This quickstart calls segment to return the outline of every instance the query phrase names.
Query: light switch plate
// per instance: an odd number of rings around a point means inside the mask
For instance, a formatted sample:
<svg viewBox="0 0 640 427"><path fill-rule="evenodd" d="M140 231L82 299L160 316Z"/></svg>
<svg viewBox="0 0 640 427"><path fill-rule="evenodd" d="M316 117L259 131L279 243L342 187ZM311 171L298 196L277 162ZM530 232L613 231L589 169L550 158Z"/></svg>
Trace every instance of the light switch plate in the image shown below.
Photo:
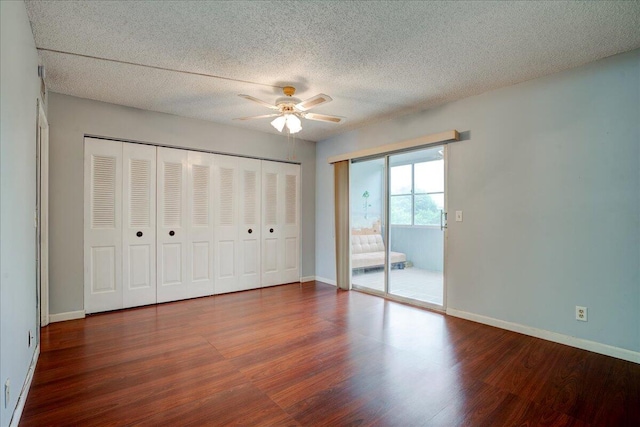
<svg viewBox="0 0 640 427"><path fill-rule="evenodd" d="M456 222L462 222L463 220L463 211L456 211Z"/></svg>

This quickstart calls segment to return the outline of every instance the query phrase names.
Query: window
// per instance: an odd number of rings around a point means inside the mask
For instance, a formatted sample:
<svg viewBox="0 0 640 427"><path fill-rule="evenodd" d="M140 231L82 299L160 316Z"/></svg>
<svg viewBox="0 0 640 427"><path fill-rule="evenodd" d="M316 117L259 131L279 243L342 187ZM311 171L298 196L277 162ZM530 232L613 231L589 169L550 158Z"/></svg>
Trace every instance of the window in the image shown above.
<svg viewBox="0 0 640 427"><path fill-rule="evenodd" d="M440 224L440 214L444 206L444 159L436 160L391 167L390 176L390 221L392 225L405 225L434 226Z"/></svg>

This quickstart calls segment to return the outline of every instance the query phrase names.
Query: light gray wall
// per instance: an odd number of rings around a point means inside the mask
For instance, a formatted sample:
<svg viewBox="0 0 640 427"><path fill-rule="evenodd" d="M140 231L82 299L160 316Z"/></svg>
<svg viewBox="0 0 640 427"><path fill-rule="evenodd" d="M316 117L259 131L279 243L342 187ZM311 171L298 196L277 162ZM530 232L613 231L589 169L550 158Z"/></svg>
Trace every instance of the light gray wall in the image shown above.
<svg viewBox="0 0 640 427"><path fill-rule="evenodd" d="M280 160L287 160L287 142L286 137L170 115L52 93L49 100L50 148L50 310L52 314L83 310L83 139L85 134L182 147ZM297 139L297 161L301 162L302 276L313 276L315 269L315 143Z"/></svg>
<svg viewBox="0 0 640 427"><path fill-rule="evenodd" d="M3 391L0 400L0 425L5 426L9 425L35 349L35 344L29 349L28 342L28 331L37 332L35 253L35 230L33 222L36 196L36 109L40 86L37 74L38 58L24 2L4 2L0 3L0 103L0 294L0 385ZM11 380L10 399L5 408L4 385L7 379Z"/></svg>
<svg viewBox="0 0 640 427"><path fill-rule="evenodd" d="M316 189L316 275L335 280L333 224L333 168L326 163L326 157L451 129L467 132L468 137L449 146L448 181L449 211L464 210L464 222L449 221L447 258L448 304L451 308L640 352L640 51L636 50L571 70L469 98L417 113L374 124L318 143ZM589 322L575 321L575 305L588 306Z"/></svg>

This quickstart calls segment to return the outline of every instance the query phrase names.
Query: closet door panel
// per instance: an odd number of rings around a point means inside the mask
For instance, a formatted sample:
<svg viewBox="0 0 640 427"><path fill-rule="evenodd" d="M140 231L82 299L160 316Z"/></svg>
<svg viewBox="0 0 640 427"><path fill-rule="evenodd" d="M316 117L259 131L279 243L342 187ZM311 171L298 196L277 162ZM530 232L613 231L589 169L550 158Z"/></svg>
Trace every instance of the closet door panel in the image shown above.
<svg viewBox="0 0 640 427"><path fill-rule="evenodd" d="M280 225L282 213L281 201L282 195L279 189L282 179L281 164L276 162L262 161L262 230L263 234L262 239L262 252L263 256L262 269L262 286L270 286L282 283L279 265L280 265L282 256L281 245L280 241L281 237L281 229Z"/></svg>
<svg viewBox="0 0 640 427"><path fill-rule="evenodd" d="M215 279L215 294L238 291L238 266L239 248L237 243L239 222L238 217L238 193L239 183L238 158L230 156L217 155L215 158L214 179L215 188L214 195L216 202L214 219L215 223L214 235L216 259L214 271Z"/></svg>
<svg viewBox="0 0 640 427"><path fill-rule="evenodd" d="M300 278L300 207L299 203L300 197L300 166L291 164L281 164L283 175L282 185L283 213L281 219L281 245L282 250L281 279L283 283L299 282Z"/></svg>
<svg viewBox="0 0 640 427"><path fill-rule="evenodd" d="M300 247L299 231L300 227L299 199L300 185L300 170L299 165L262 161L263 179L263 225L262 229L263 237L262 241L263 265L262 282L263 286L268 286L299 281Z"/></svg>
<svg viewBox="0 0 640 427"><path fill-rule="evenodd" d="M85 313L92 313L122 308L123 301L122 284L122 142L85 138L84 185L84 253Z"/></svg>
<svg viewBox="0 0 640 427"><path fill-rule="evenodd" d="M297 237L289 237L284 239L285 246L284 255L283 253L284 261L284 271L287 272L297 269L298 265L298 249L299 243ZM295 281L296 280L286 279L284 280L287 282Z"/></svg>
<svg viewBox="0 0 640 427"><path fill-rule="evenodd" d="M213 210L213 197L214 155L206 153L188 152L188 205L189 209L188 222L188 265L187 276L189 284L189 297L199 297L213 294L214 288L213 266L214 262L214 248L213 235L214 231Z"/></svg>
<svg viewBox="0 0 640 427"><path fill-rule="evenodd" d="M165 302L189 298L189 289L186 272L188 244L187 209L187 174L188 152L184 150L172 149L160 147L157 150L157 256L157 302Z"/></svg>
<svg viewBox="0 0 640 427"><path fill-rule="evenodd" d="M238 290L254 289L261 287L261 177L261 160L238 158L239 192L239 212L238 216L242 224L238 229L239 256L238 261Z"/></svg>
<svg viewBox="0 0 640 427"><path fill-rule="evenodd" d="M137 144L123 143L123 292L123 308L131 307L156 303L156 147Z"/></svg>

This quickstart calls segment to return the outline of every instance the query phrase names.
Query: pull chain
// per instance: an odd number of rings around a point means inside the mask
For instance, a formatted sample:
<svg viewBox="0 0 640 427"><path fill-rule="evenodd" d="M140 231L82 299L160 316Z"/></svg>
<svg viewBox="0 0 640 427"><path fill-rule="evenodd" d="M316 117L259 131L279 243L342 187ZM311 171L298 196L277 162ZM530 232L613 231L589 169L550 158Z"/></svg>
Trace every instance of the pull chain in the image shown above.
<svg viewBox="0 0 640 427"><path fill-rule="evenodd" d="M293 156L292 160L296 161L296 137L294 133L293 138Z"/></svg>
<svg viewBox="0 0 640 427"><path fill-rule="evenodd" d="M294 133L292 137L291 131L287 131L287 159L291 161L295 161L296 159L296 138Z"/></svg>

